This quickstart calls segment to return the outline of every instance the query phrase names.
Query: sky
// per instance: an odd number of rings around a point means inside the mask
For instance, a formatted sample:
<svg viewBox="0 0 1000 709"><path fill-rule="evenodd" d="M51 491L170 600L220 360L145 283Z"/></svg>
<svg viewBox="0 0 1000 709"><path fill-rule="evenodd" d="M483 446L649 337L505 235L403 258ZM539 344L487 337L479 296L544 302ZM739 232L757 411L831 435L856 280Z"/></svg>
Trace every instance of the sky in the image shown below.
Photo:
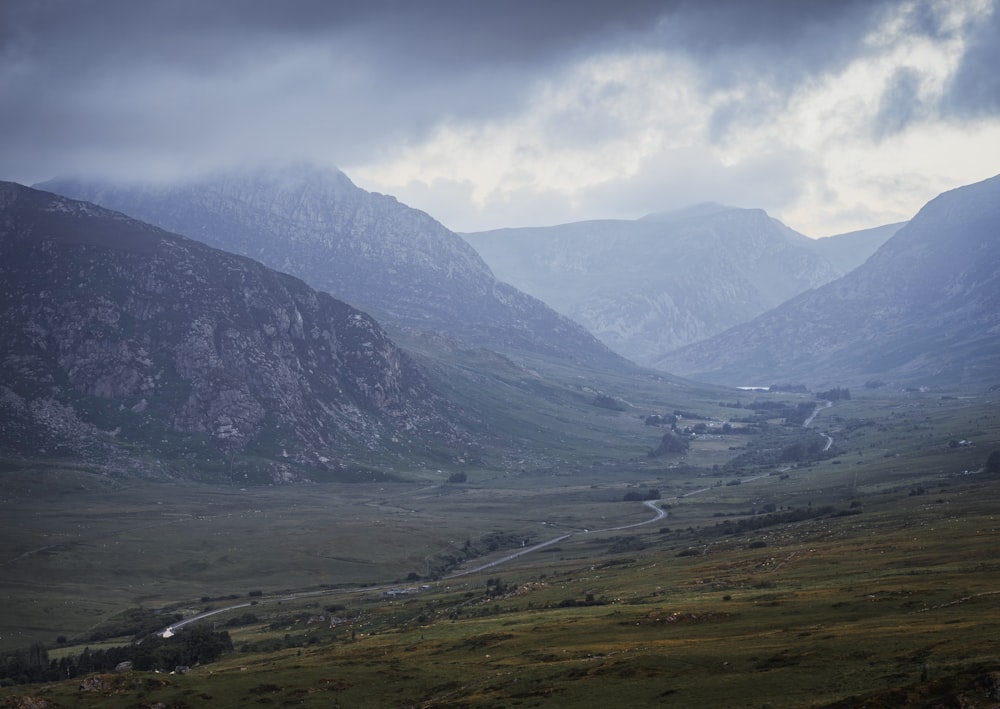
<svg viewBox="0 0 1000 709"><path fill-rule="evenodd" d="M393 195L457 231L554 224L598 218L631 218L708 201L765 210L813 238L907 219L937 193L1000 174L1000 0L574 0L142 0L3 0L0 4L0 178L30 184L61 175L164 181L206 172L279 162L306 161L338 167L364 189Z"/></svg>

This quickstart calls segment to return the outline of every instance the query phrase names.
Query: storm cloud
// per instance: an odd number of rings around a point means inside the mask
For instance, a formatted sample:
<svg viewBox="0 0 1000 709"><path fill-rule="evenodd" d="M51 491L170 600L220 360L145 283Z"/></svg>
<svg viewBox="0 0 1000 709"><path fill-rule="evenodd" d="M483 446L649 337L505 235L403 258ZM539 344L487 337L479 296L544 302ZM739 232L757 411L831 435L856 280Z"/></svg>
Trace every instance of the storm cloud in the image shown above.
<svg viewBox="0 0 1000 709"><path fill-rule="evenodd" d="M342 167L355 181L426 210L452 228L466 230L601 217L633 217L689 202L710 200L763 208L813 235L906 218L936 192L994 174L1000 151L999 16L993 0L674 2L400 2L244 1L7 0L0 8L0 177L28 184L62 174L169 179L196 172L272 160L308 160Z"/></svg>

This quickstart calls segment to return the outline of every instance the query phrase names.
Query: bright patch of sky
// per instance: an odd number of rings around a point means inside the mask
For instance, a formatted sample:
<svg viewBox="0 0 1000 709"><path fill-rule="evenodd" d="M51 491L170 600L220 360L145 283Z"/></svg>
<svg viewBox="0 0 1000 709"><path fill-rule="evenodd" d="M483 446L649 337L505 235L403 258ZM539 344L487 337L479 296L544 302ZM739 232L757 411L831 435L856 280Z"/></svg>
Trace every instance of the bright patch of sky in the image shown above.
<svg viewBox="0 0 1000 709"><path fill-rule="evenodd" d="M966 29L993 9L990 1L938 2L939 30L937 36L913 34L910 23L915 3L899 4L864 39L865 51L838 70L802 82L790 94L764 80L716 89L702 81L700 68L682 54L643 49L584 58L557 77L537 80L522 111L493 120L457 120L441 125L426 140L346 169L361 185L395 195L438 216L457 231L607 217L634 218L643 215L627 202L591 199L600 187L636 178L651 164L667 162L659 205L648 203L644 209L678 207L693 201L720 201L747 207L761 207L809 236L821 236L906 219L939 192L994 175L1000 168L1000 120L967 121L941 115L937 108L964 54ZM785 180L773 189L746 189L746 180ZM550 212L543 216L529 197L550 194ZM794 157L801 168L776 172L767 155L782 163ZM448 206L458 193L466 196L464 210ZM696 194L684 181L695 172ZM723 127L711 130L720 115L725 117ZM719 179L703 175L706 163ZM734 183L725 173L744 173Z"/></svg>

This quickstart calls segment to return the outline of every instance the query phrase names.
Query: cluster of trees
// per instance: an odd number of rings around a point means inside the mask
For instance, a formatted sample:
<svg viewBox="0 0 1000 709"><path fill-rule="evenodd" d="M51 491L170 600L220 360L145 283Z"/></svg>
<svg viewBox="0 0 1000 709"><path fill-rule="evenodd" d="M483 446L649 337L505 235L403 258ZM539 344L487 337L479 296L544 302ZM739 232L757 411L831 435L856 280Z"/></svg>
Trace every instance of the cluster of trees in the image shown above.
<svg viewBox="0 0 1000 709"><path fill-rule="evenodd" d="M594 398L591 403L594 406L615 411L625 411L626 407L622 402L607 394L599 393Z"/></svg>
<svg viewBox="0 0 1000 709"><path fill-rule="evenodd" d="M516 586L505 583L500 577L495 579L491 578L487 579L486 584L485 597L488 599L500 598L506 594L516 590Z"/></svg>
<svg viewBox="0 0 1000 709"><path fill-rule="evenodd" d="M796 463L814 460L820 457L825 447L825 440L817 437L806 440L799 440L785 446L781 449L779 460L783 463Z"/></svg>
<svg viewBox="0 0 1000 709"><path fill-rule="evenodd" d="M831 505L815 507L808 507L762 515L736 520L727 520L717 525L724 534L740 534L772 526L802 521L820 517L843 516L853 515L862 513L860 507L853 507L848 510L837 511L835 507Z"/></svg>
<svg viewBox="0 0 1000 709"><path fill-rule="evenodd" d="M583 600L575 599L567 599L561 600L558 604L559 608L576 607L599 606L607 605L607 601L604 599L596 599L593 593L588 593Z"/></svg>
<svg viewBox="0 0 1000 709"><path fill-rule="evenodd" d="M451 569L465 561L502 549L522 547L530 540L512 532L495 531L485 534L474 542L470 539L466 539L460 550L440 553L435 556L436 562L425 577L433 579L441 577Z"/></svg>
<svg viewBox="0 0 1000 709"><path fill-rule="evenodd" d="M728 461L720 468L725 471L751 472L789 463L805 463L832 457L837 454L834 450L824 451L827 441L824 436L810 429L767 426L762 431L762 436L748 445L746 450Z"/></svg>
<svg viewBox="0 0 1000 709"><path fill-rule="evenodd" d="M644 421L644 425L649 426L668 426L672 429L675 429L678 422L678 416L671 414L651 414L646 417Z"/></svg>
<svg viewBox="0 0 1000 709"><path fill-rule="evenodd" d="M639 490L630 490L625 494L623 499L626 501L642 501L657 500L661 499L661 492L657 489L650 489L645 491Z"/></svg>
<svg viewBox="0 0 1000 709"><path fill-rule="evenodd" d="M28 648L6 655L0 663L0 685L19 684L55 681L97 672L110 672L123 663L131 663L132 669L144 671L173 669L179 666L189 666L211 663L234 648L229 633L214 631L207 627L194 627L186 629L170 638L154 636L140 643L95 650L86 647L79 656L64 656L60 660L49 659L47 649L41 644L35 644Z"/></svg>
<svg viewBox="0 0 1000 709"><path fill-rule="evenodd" d="M825 391L816 393L816 399L833 401L844 400L849 400L851 397L850 392L848 388L842 388L836 387Z"/></svg>
<svg viewBox="0 0 1000 709"><path fill-rule="evenodd" d="M160 629L180 620L182 616L175 613L166 614L150 608L133 608L125 611L102 624L83 639L87 642L98 642L108 639L129 636L138 641Z"/></svg>
<svg viewBox="0 0 1000 709"><path fill-rule="evenodd" d="M686 453L690 447L690 442L688 438L670 430L664 434L659 445L647 454L653 458L668 454Z"/></svg>

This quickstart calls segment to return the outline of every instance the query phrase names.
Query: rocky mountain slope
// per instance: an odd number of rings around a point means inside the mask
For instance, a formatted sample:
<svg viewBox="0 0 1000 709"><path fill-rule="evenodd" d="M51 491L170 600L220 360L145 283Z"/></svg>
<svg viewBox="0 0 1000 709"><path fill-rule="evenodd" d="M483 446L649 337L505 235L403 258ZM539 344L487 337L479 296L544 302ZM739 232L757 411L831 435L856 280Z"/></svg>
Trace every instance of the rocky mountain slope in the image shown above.
<svg viewBox="0 0 1000 709"><path fill-rule="evenodd" d="M418 367L390 341L374 319L293 277L92 205L9 183L0 183L0 329L0 444L7 452L64 456L130 470L140 466L174 475L197 469L202 476L251 482L352 477L380 456L422 455L427 446L459 451L464 438Z"/></svg>
<svg viewBox="0 0 1000 709"><path fill-rule="evenodd" d="M662 357L656 364L666 370L713 382L744 385L803 380L808 383L885 380L921 384L968 382L989 385L1000 383L1000 176L938 195L861 266L840 279L803 294L756 319L713 338Z"/></svg>
<svg viewBox="0 0 1000 709"><path fill-rule="evenodd" d="M534 298L498 280L470 245L426 214L402 204L391 197L358 189L342 172L300 166L217 175L172 185L116 185L84 180L54 180L38 186L72 198L89 200L219 248L254 258L275 269L292 274L372 314L455 336L466 342L504 351L520 350L589 363L624 364L583 328Z"/></svg>
<svg viewBox="0 0 1000 709"><path fill-rule="evenodd" d="M748 320L806 290L831 281L862 262L889 234L864 234L853 241L873 244L868 251L861 245L835 252L771 219L765 212L707 204L678 211L652 215L636 221L601 220L541 228L506 229L464 235L500 278L537 297L590 330L615 351L646 365L664 352L703 339ZM832 245L837 239L823 240Z"/></svg>

